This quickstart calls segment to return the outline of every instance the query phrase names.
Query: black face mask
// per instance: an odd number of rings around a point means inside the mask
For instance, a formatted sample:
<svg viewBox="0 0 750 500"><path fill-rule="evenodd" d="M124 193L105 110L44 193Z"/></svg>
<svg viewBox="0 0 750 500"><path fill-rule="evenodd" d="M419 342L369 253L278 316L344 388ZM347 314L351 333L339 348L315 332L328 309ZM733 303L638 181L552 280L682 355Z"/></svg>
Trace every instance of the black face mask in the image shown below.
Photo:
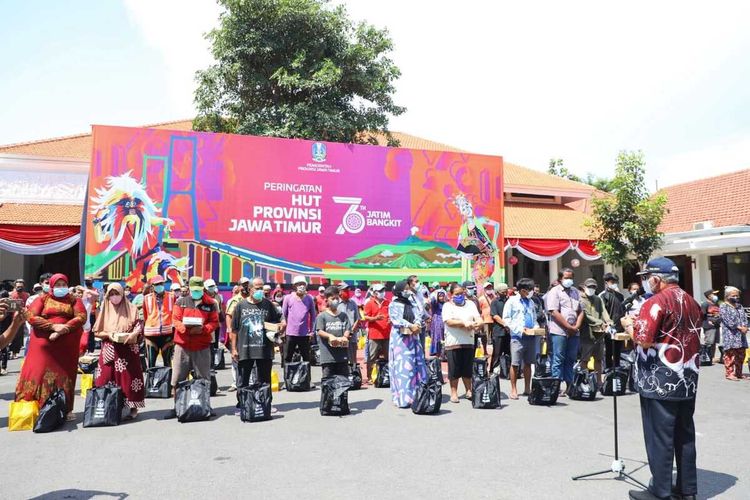
<svg viewBox="0 0 750 500"><path fill-rule="evenodd" d="M23 286L18 286L14 289L19 292L23 291Z"/></svg>
<svg viewBox="0 0 750 500"><path fill-rule="evenodd" d="M738 303L739 301L739 297L730 297L729 296L728 301L734 304Z"/></svg>

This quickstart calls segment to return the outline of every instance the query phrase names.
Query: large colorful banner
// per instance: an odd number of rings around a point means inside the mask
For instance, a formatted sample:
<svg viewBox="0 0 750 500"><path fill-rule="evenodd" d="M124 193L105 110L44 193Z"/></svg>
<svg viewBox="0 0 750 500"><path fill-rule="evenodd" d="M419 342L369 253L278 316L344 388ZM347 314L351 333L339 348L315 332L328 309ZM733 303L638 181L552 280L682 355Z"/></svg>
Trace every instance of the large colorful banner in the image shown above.
<svg viewBox="0 0 750 500"><path fill-rule="evenodd" d="M503 199L502 158L470 154L222 134L101 126L93 127L93 153L83 228L85 273L107 281L124 280L135 289L157 273L176 283L195 273L227 285L245 277L260 276L268 282L289 283L294 275L302 274L317 284L331 280L368 281L396 281L413 273L428 281L500 279L503 275Z"/></svg>

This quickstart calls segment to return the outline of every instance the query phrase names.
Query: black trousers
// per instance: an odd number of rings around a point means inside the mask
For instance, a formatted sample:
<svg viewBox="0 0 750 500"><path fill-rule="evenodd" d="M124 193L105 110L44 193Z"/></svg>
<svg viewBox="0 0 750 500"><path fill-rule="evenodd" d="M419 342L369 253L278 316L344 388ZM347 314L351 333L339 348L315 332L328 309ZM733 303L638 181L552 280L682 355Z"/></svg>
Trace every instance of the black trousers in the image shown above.
<svg viewBox="0 0 750 500"><path fill-rule="evenodd" d="M310 336L286 336L284 360L287 362L291 362L296 348L298 348L303 361L310 362Z"/></svg>
<svg viewBox="0 0 750 500"><path fill-rule="evenodd" d="M248 386L253 369L257 366L257 382L271 384L271 372L273 364L273 359L248 359L238 361L237 365L238 373L238 377L236 385L238 389L237 394L238 402L237 404L239 408L239 389Z"/></svg>
<svg viewBox="0 0 750 500"><path fill-rule="evenodd" d="M506 354L510 357L510 351L511 335L507 334L500 336L493 334L491 338L493 347L493 353L490 362L490 367L489 369L491 373L497 364L501 354Z"/></svg>
<svg viewBox="0 0 750 500"><path fill-rule="evenodd" d="M346 362L339 362L337 363L326 363L321 365L322 369L322 375L321 380L325 379L330 378L336 375L349 376L351 371L349 364Z"/></svg>
<svg viewBox="0 0 750 500"><path fill-rule="evenodd" d="M173 335L164 335L158 336L145 337L145 350L147 366L150 368L155 367L158 355L161 351L164 366L171 366L171 362L174 349Z"/></svg>
<svg viewBox="0 0 750 500"><path fill-rule="evenodd" d="M683 495L697 495L697 482L695 432L693 417L695 406L695 399L676 401L667 401L641 397L640 400L645 444L652 478L651 491L655 496L668 498L671 494L673 462L676 462L677 475L676 480L676 490Z"/></svg>
<svg viewBox="0 0 750 500"><path fill-rule="evenodd" d="M623 341L617 341L613 339L609 335L605 335L605 368L611 368L619 366L620 362L620 354L622 350L624 343Z"/></svg>

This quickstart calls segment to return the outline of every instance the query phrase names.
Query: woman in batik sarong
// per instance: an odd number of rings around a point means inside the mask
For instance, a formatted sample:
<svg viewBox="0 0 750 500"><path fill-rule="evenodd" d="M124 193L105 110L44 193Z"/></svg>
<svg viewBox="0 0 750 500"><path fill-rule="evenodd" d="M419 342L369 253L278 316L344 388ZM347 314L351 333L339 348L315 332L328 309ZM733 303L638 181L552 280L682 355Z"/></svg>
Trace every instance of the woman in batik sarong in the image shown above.
<svg viewBox="0 0 750 500"><path fill-rule="evenodd" d="M139 350L140 338L142 334L142 322L139 318L137 307L125 298L122 286L116 282L108 286L100 313L93 328L95 336L103 341L99 363L96 372L95 387L101 387L111 381L121 388L126 399L125 404L131 409L127 420L137 417L138 408L144 408L144 382Z"/></svg>
<svg viewBox="0 0 750 500"><path fill-rule="evenodd" d="M431 338L430 355L443 358L444 328L444 323L442 317L442 311L443 305L446 301L447 296L445 291L439 288L434 295L431 301L431 323L430 328Z"/></svg>
<svg viewBox="0 0 750 500"><path fill-rule="evenodd" d="M390 387L393 404L400 408L406 408L411 406L419 383L427 379L427 372L424 353L419 336L422 326L413 309L410 296L413 292L406 290L407 281L401 281L395 284L393 291L394 298L389 307L389 316L392 326L389 343L389 363Z"/></svg>

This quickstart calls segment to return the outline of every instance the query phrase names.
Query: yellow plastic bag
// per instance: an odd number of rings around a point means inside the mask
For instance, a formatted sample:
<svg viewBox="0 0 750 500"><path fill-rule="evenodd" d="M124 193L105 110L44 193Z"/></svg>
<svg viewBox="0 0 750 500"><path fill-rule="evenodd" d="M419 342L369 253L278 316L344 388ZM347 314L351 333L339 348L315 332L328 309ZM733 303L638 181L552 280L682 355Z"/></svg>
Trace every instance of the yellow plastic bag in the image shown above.
<svg viewBox="0 0 750 500"><path fill-rule="evenodd" d="M372 369L372 379L370 379L374 381L377 380L378 372L378 366L379 365L375 364Z"/></svg>
<svg viewBox="0 0 750 500"><path fill-rule="evenodd" d="M484 353L483 349L480 344L475 350L475 358L479 358L484 357Z"/></svg>
<svg viewBox="0 0 750 500"><path fill-rule="evenodd" d="M271 377L271 386L272 392L278 392L280 389L279 377L277 372L276 370L272 370Z"/></svg>
<svg viewBox="0 0 750 500"><path fill-rule="evenodd" d="M366 342L366 338L364 335L360 335L359 339L358 340L358 348L359 350L363 350L365 347Z"/></svg>
<svg viewBox="0 0 750 500"><path fill-rule="evenodd" d="M19 431L32 430L34 426L39 413L39 409L37 401L15 401L10 403L9 409L8 426L8 431Z"/></svg>
<svg viewBox="0 0 750 500"><path fill-rule="evenodd" d="M590 371L594 371L595 367L594 357L592 356L589 360L587 364L587 369Z"/></svg>
<svg viewBox="0 0 750 500"><path fill-rule="evenodd" d="M425 338L425 353L427 353L429 354L431 350L431 346L432 340L429 336Z"/></svg>
<svg viewBox="0 0 750 500"><path fill-rule="evenodd" d="M93 374L84 374L81 376L80 391L80 396L85 398L88 390L93 388Z"/></svg>

